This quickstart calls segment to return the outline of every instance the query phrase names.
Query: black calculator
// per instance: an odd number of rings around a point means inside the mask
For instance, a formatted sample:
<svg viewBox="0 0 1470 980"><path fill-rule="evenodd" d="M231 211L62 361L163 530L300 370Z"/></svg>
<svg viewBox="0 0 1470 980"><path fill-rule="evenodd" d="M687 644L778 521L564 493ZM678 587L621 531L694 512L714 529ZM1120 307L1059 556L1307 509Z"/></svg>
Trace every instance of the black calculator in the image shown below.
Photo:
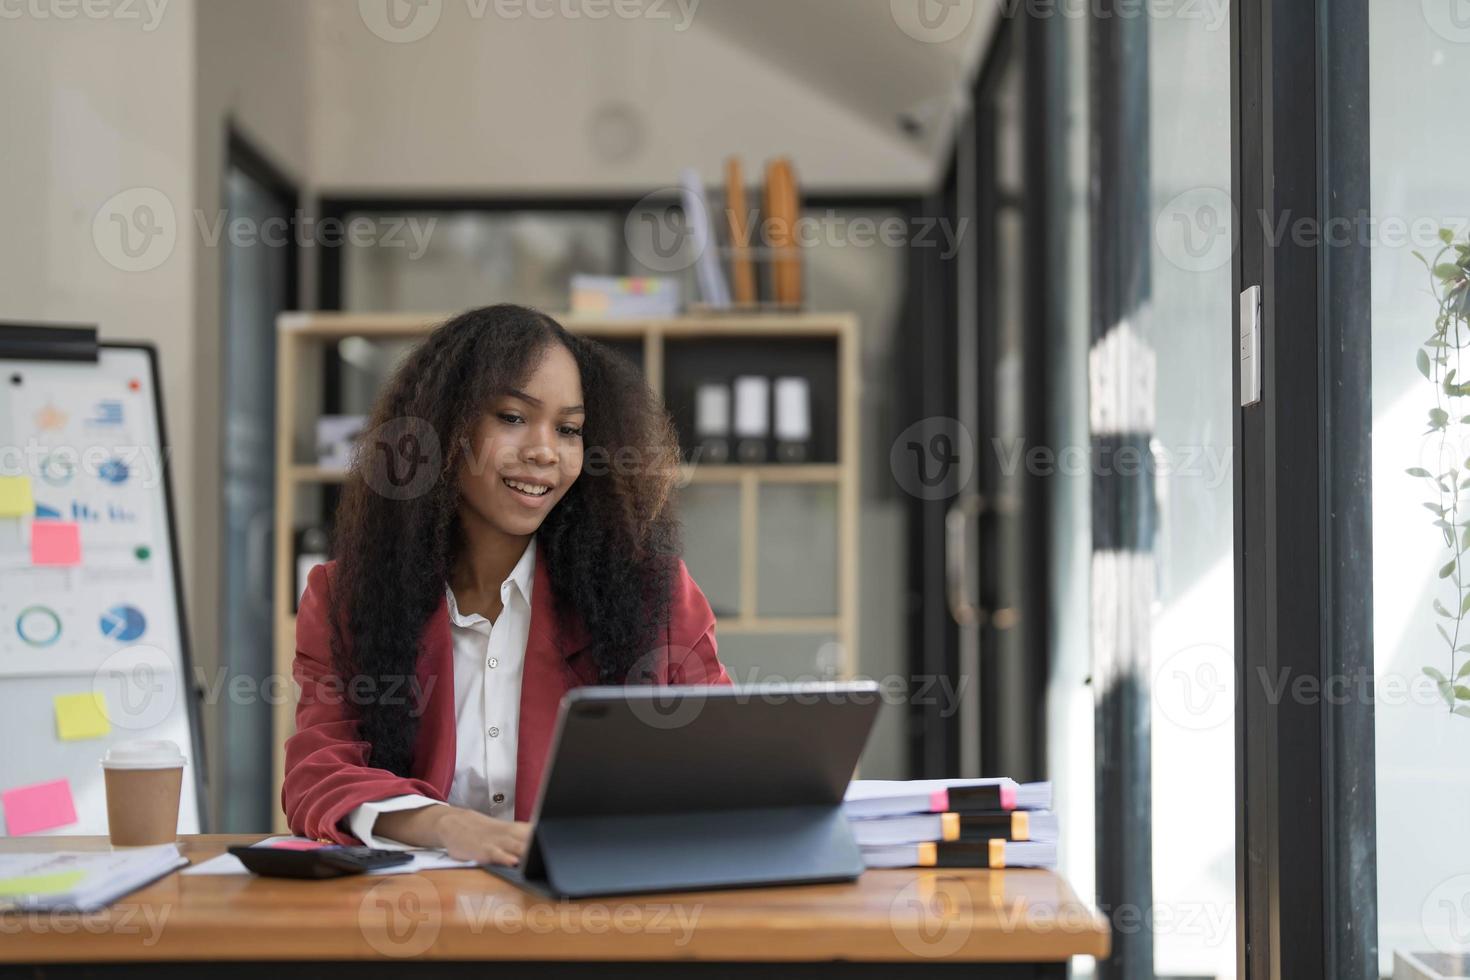
<svg viewBox="0 0 1470 980"><path fill-rule="evenodd" d="M355 846L328 845L318 848L302 849L265 846L233 846L228 849L249 871L263 876L308 879L324 879L364 873L373 870L405 864L412 860L411 852Z"/></svg>

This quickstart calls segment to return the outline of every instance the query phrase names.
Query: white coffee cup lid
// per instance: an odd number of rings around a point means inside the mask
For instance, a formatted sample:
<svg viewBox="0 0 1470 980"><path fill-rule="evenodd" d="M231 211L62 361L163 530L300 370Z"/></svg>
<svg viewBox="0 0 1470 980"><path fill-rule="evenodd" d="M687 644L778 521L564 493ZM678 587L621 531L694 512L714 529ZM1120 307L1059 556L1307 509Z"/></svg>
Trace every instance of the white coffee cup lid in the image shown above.
<svg viewBox="0 0 1470 980"><path fill-rule="evenodd" d="M155 740L141 739L122 742L111 747L101 761L102 767L110 769L149 769L182 767L186 761L177 744L171 740Z"/></svg>

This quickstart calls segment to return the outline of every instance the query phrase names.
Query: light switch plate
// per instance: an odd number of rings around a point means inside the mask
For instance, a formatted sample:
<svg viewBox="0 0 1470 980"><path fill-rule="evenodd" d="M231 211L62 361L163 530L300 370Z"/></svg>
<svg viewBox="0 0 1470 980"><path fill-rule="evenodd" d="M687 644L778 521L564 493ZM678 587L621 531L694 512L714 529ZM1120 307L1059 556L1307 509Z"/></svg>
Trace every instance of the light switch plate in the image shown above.
<svg viewBox="0 0 1470 980"><path fill-rule="evenodd" d="M1259 403L1261 399L1261 312L1260 285L1253 285L1242 292L1240 298L1239 329L1240 384L1240 405L1245 407Z"/></svg>

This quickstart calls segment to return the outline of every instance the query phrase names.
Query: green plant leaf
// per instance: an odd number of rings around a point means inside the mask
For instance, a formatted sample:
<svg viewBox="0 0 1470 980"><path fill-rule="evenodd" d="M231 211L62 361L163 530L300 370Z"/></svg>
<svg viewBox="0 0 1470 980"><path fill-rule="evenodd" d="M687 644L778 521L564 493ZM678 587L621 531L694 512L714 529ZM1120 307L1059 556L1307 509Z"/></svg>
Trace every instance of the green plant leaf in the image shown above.
<svg viewBox="0 0 1470 980"><path fill-rule="evenodd" d="M1470 593L1467 593L1462 601L1460 609L1461 616L1470 611Z"/></svg>
<svg viewBox="0 0 1470 980"><path fill-rule="evenodd" d="M1450 613L1448 609L1441 603L1439 599L1433 599L1433 607L1439 614L1448 618L1455 618L1454 614Z"/></svg>
<svg viewBox="0 0 1470 980"><path fill-rule="evenodd" d="M1466 675L1470 675L1470 659L1467 659L1464 664L1460 667L1455 676L1456 680L1465 677Z"/></svg>
<svg viewBox="0 0 1470 980"><path fill-rule="evenodd" d="M1414 467L1406 470L1406 473L1411 476L1425 478L1431 477L1431 474L1425 469L1421 467Z"/></svg>
<svg viewBox="0 0 1470 980"><path fill-rule="evenodd" d="M1435 680L1438 684L1447 685L1448 681L1444 674L1435 668L1426 666L1422 668L1423 673Z"/></svg>
<svg viewBox="0 0 1470 980"><path fill-rule="evenodd" d="M1470 686L1460 685L1454 686L1454 693L1457 700L1470 701Z"/></svg>
<svg viewBox="0 0 1470 980"><path fill-rule="evenodd" d="M1453 641L1443 624L1436 623L1436 628L1447 643L1453 646Z"/></svg>
<svg viewBox="0 0 1470 980"><path fill-rule="evenodd" d="M1464 288L1467 282L1463 279L1451 292L1451 311L1459 318L1470 317L1470 289Z"/></svg>
<svg viewBox="0 0 1470 980"><path fill-rule="evenodd" d="M1437 430L1443 428L1448 422L1449 418L1448 413L1444 410L1436 407L1430 410L1428 414L1429 421L1432 428Z"/></svg>
<svg viewBox="0 0 1470 980"><path fill-rule="evenodd" d="M1446 512L1446 509L1436 504L1426 502L1422 505L1427 509L1439 516L1443 517Z"/></svg>
<svg viewBox="0 0 1470 980"><path fill-rule="evenodd" d="M1438 683L1439 693L1449 707L1453 708L1455 700L1452 687L1448 681Z"/></svg>
<svg viewBox="0 0 1470 980"><path fill-rule="evenodd" d="M1441 580L1447 578L1455 571L1457 560L1451 560L1439 569L1438 576Z"/></svg>
<svg viewBox="0 0 1470 980"><path fill-rule="evenodd" d="M1439 232L1439 237L1446 245L1453 244L1454 236L1452 229L1448 228L1441 228Z"/></svg>
<svg viewBox="0 0 1470 980"><path fill-rule="evenodd" d="M1451 282L1457 279L1462 275L1459 266L1451 263L1442 263L1435 266L1432 273L1438 278L1444 282Z"/></svg>
<svg viewBox="0 0 1470 980"><path fill-rule="evenodd" d="M1454 714L1459 715L1463 717L1470 718L1470 707L1464 706L1459 706L1454 709Z"/></svg>
<svg viewBox="0 0 1470 980"><path fill-rule="evenodd" d="M1421 374L1427 379L1431 379L1430 363L1428 355L1422 348L1417 352L1416 363Z"/></svg>

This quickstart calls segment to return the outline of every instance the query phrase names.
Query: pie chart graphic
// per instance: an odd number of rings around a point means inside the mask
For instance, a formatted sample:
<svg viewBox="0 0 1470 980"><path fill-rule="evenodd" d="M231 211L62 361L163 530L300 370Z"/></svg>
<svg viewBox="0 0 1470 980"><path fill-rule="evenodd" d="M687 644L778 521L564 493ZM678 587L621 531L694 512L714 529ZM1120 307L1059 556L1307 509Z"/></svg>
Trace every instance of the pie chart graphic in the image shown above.
<svg viewBox="0 0 1470 980"><path fill-rule="evenodd" d="M128 605L117 605L107 610L100 618L100 630L105 637L122 642L131 642L140 638L146 629L146 621L142 612L135 607Z"/></svg>
<svg viewBox="0 0 1470 980"><path fill-rule="evenodd" d="M120 485L127 481L129 474L129 467L121 458L112 458L103 463L98 470L98 476L109 484Z"/></svg>
<svg viewBox="0 0 1470 980"><path fill-rule="evenodd" d="M48 484L55 487L61 487L70 482L75 473L76 467L74 463L66 457L58 454L52 454L47 456L41 461L40 474L43 480Z"/></svg>

